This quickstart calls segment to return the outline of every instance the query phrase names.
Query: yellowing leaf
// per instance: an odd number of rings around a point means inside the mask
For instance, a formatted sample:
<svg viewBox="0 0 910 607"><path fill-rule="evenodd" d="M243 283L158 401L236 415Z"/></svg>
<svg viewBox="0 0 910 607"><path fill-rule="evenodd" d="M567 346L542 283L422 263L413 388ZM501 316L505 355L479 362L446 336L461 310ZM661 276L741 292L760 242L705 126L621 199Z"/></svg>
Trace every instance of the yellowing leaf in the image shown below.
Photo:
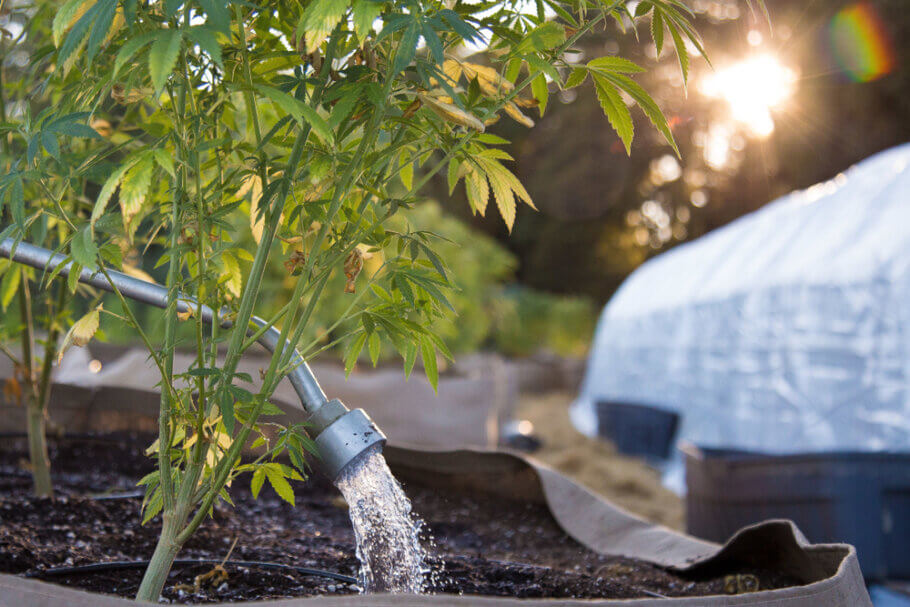
<svg viewBox="0 0 910 607"><path fill-rule="evenodd" d="M137 267L129 264L124 263L122 267L122 271L129 276L150 283L155 283L154 278L144 271Z"/></svg>
<svg viewBox="0 0 910 607"><path fill-rule="evenodd" d="M535 123L531 118L522 113L514 103L509 102L503 108L507 115L508 115L516 121L529 128L533 127Z"/></svg>
<svg viewBox="0 0 910 607"><path fill-rule="evenodd" d="M150 187L154 165L151 159L144 159L131 168L125 175L121 184L119 200L124 226L128 233L133 219L141 210L147 194Z"/></svg>
<svg viewBox="0 0 910 607"><path fill-rule="evenodd" d="M103 214L108 202L120 185L127 171L135 165L136 160L132 159L127 161L120 167L110 174L102 187L100 192L96 199L95 204L90 219L90 223L93 227L95 223Z"/></svg>
<svg viewBox="0 0 910 607"><path fill-rule="evenodd" d="M514 224L516 212L515 196L531 207L535 208L528 193L517 177L496 160L482 155L475 156L473 160L489 181L490 188L496 200L497 207L510 232Z"/></svg>
<svg viewBox="0 0 910 607"><path fill-rule="evenodd" d="M428 106L432 111L447 121L483 132L486 126L475 116L450 103L441 100L424 94L418 94L418 96L424 104Z"/></svg>
<svg viewBox="0 0 910 607"><path fill-rule="evenodd" d="M470 63L461 64L465 77L469 80L476 78L482 90L486 95L496 97L511 92L514 88L513 84L500 76L499 72L491 67Z"/></svg>
<svg viewBox="0 0 910 607"><path fill-rule="evenodd" d="M443 62L443 72L452 84L456 84L463 74L461 64L457 61L450 59Z"/></svg>
<svg viewBox="0 0 910 607"><path fill-rule="evenodd" d="M510 232L514 224L516 212L514 195L508 184L497 171L492 171L487 173L491 188L495 198L498 209Z"/></svg>
<svg viewBox="0 0 910 607"><path fill-rule="evenodd" d="M121 84L113 85L110 93L112 98L119 103L126 104L136 102L146 98L154 93L153 89L146 87L142 87L127 89Z"/></svg>
<svg viewBox="0 0 910 607"><path fill-rule="evenodd" d="M238 262L234 256L224 252L220 259L223 269L220 279L224 284L229 294L236 298L240 297L242 286L242 276L241 269Z"/></svg>
<svg viewBox="0 0 910 607"><path fill-rule="evenodd" d="M308 51L315 50L331 33L334 28L341 20L348 8L348 0L314 0L303 12L298 28L298 35L303 35Z"/></svg>
<svg viewBox="0 0 910 607"><path fill-rule="evenodd" d="M73 345L81 347L86 345L92 338L98 330L100 322L100 313L102 306L100 303L96 308L85 315L73 324L65 336L62 343L57 359L58 365L61 361L66 351Z"/></svg>
<svg viewBox="0 0 910 607"><path fill-rule="evenodd" d="M70 0L56 11L53 21L52 29L54 44L59 47L62 41L64 32L68 30L79 18L81 18L92 4L85 0Z"/></svg>
<svg viewBox="0 0 910 607"><path fill-rule="evenodd" d="M482 173L476 170L472 170L465 176L466 190L469 203L474 211L484 216L489 197L489 186L486 176Z"/></svg>
<svg viewBox="0 0 910 607"><path fill-rule="evenodd" d="M259 204L262 194L262 181L258 175L250 174L241 182L241 187L237 193L238 197L242 197L249 193L251 197L250 212L250 223L252 235L257 244L260 243L264 228L264 217L261 216L259 209Z"/></svg>
<svg viewBox="0 0 910 607"><path fill-rule="evenodd" d="M382 3L366 0L355 0L352 7L354 30L362 45L372 30L373 24L380 14L382 9Z"/></svg>

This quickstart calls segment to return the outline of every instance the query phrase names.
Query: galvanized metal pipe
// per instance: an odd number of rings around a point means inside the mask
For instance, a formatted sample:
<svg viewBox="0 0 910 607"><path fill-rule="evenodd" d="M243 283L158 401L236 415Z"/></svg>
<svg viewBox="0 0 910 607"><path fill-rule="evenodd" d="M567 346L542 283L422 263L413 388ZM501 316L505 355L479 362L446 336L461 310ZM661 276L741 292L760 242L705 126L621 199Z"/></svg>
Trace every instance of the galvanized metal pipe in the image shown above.
<svg viewBox="0 0 910 607"><path fill-rule="evenodd" d="M15 243L14 239L5 239L0 244L0 256L42 270L50 272L66 260L65 256L25 242ZM163 309L167 307L168 291L165 286L144 281L115 270L106 270L112 282L125 297ZM324 405L328 400L308 365L294 348L292 362L297 363L288 376L305 410L312 412ZM229 328L232 324L208 306L200 306L191 298L180 297L177 310L182 313L190 312L199 313L206 323L219 322L222 327ZM82 268L78 281L108 292L115 291L103 272ZM274 352L280 341L280 331L271 326L257 341L270 352ZM60 271L61 275L68 276L74 262L67 262ZM259 327L265 326L266 321L254 316L251 321Z"/></svg>
<svg viewBox="0 0 910 607"><path fill-rule="evenodd" d="M362 409L349 410L337 398L329 401L309 367L292 344L286 342L285 347L291 347L293 368L288 377L300 400L302 408L309 413L310 432L319 447L322 459L321 468L333 481L341 470L371 447L384 444L386 438ZM168 302L168 289L161 285L144 281L115 270L106 270L111 283L102 271L82 268L78 280L83 283L108 292L115 292L111 281L124 297L164 309ZM73 262L67 262L64 255L27 243L8 238L0 241L0 256L31 267L49 272L64 264L58 273L67 277L72 270ZM231 327L231 322L207 306L198 304L192 297L181 297L177 304L178 312L198 313L206 323L218 322L225 328ZM274 353L280 343L281 332L272 325L256 340L269 351ZM260 328L268 324L263 319L253 316L251 321Z"/></svg>

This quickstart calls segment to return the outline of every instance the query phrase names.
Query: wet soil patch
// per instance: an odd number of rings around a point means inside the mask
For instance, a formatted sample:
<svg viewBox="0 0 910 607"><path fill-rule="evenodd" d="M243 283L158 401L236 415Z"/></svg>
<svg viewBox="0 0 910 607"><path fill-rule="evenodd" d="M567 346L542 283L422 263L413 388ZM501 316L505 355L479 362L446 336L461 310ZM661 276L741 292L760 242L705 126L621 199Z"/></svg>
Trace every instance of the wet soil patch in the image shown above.
<svg viewBox="0 0 910 607"><path fill-rule="evenodd" d="M425 523L434 569L430 586L434 592L526 597L629 598L655 596L700 596L724 593L731 574L748 575L763 590L796 585L797 581L776 573L746 568L706 579L689 579L644 562L595 554L564 534L545 506L490 495L458 493L407 483L405 489ZM152 461L142 454L152 437L122 434L52 439L51 456L57 497L50 499L30 496L30 477L24 468L25 440L4 437L0 449L0 572L25 575L87 590L130 597L137 591L143 569L120 569L51 576L49 569L104 562L145 560L151 555L161 524L156 520L142 527L135 481L152 469ZM236 508L221 505L185 546L178 559L223 559L236 539L230 559L247 563L225 565L226 576L214 576L196 589L193 579L212 570L211 563L174 566L163 595L166 602L185 603L250 600L358 593L357 584L289 570L262 568L248 562L266 562L321 570L356 577L357 569L353 534L344 501L332 485L318 476L295 486L296 509L282 501L266 486L256 501L250 495L248 481L243 479L229 490Z"/></svg>

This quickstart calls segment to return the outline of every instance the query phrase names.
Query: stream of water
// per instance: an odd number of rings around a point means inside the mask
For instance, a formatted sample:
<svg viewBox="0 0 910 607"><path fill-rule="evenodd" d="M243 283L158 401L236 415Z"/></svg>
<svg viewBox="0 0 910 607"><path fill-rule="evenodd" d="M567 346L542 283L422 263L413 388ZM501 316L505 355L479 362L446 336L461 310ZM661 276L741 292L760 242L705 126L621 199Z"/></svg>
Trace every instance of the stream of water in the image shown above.
<svg viewBox="0 0 910 607"><path fill-rule="evenodd" d="M427 554L419 539L420 524L411 512L411 503L392 474L378 447L366 453L342 472L336 483L348 504L356 540L357 556L361 563L360 584L364 592L419 593L423 591L429 568L426 561Z"/></svg>

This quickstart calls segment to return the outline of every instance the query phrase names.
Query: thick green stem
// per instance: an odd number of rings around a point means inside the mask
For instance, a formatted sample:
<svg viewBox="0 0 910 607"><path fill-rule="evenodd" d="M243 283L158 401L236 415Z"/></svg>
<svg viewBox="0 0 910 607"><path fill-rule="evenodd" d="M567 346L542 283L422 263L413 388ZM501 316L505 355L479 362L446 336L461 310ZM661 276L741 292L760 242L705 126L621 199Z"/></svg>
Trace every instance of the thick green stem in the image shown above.
<svg viewBox="0 0 910 607"><path fill-rule="evenodd" d="M157 603L161 594L174 561L182 546L177 541L177 529L181 526L178 521L174 520L174 513L165 513L163 527L151 559L136 596L136 600Z"/></svg>
<svg viewBox="0 0 910 607"><path fill-rule="evenodd" d="M22 362L27 401L27 432L34 493L38 496L48 497L53 494L50 472L50 462L47 449L45 407L38 385L34 365L34 324L31 307L31 296L28 286L28 275L23 267L19 290L19 297L21 320L23 325L22 338Z"/></svg>
<svg viewBox="0 0 910 607"><path fill-rule="evenodd" d="M45 410L36 399L30 397L27 409L27 428L30 462L32 469L33 487L35 495L41 497L49 497L53 495L53 491L50 474L50 464L47 447L46 436L46 425Z"/></svg>

